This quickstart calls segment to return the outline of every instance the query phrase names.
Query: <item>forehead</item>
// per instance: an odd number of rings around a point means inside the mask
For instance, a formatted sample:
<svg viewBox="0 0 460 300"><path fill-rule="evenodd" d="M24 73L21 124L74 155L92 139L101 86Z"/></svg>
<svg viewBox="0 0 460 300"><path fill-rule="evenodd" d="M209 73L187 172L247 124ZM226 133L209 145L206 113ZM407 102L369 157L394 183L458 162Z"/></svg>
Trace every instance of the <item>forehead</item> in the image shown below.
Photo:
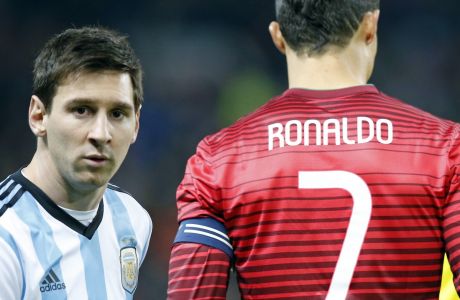
<svg viewBox="0 0 460 300"><path fill-rule="evenodd" d="M56 93L53 100L53 105L60 103L63 104L66 102L76 99L84 99L89 101L102 102L104 103L119 102L130 105L134 107L134 95L132 82L128 73L117 72L113 71L105 71L101 72L83 72L70 75L66 78L57 86Z"/></svg>

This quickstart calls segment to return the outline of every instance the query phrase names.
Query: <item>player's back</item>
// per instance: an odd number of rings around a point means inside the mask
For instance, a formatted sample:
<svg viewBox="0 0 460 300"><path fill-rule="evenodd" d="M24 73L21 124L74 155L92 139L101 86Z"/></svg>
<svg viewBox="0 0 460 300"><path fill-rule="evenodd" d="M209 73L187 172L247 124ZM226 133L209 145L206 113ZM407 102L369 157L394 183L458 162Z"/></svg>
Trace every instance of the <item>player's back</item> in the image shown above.
<svg viewBox="0 0 460 300"><path fill-rule="evenodd" d="M291 89L229 127L205 139L199 147L213 168L218 205L233 245L240 289L245 299L316 299L323 299L329 290L329 299L339 299L350 282L347 299L400 299L405 296L415 299L437 298L440 284L444 245L444 241L453 246L458 230L449 225L456 221L455 198L456 181L452 181L458 161L458 125L435 117L385 95L369 85L332 91L319 91Z"/></svg>

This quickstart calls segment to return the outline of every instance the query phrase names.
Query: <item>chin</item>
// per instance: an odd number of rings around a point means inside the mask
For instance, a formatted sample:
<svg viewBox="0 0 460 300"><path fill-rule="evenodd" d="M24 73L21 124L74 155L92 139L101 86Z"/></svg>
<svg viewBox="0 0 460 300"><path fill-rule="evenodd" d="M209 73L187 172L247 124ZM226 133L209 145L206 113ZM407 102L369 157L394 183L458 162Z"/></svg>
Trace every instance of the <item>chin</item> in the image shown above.
<svg viewBox="0 0 460 300"><path fill-rule="evenodd" d="M86 174L76 180L78 182L76 182L78 186L85 190L96 189L105 186L109 181L111 177L108 175L100 175L92 173L90 174Z"/></svg>

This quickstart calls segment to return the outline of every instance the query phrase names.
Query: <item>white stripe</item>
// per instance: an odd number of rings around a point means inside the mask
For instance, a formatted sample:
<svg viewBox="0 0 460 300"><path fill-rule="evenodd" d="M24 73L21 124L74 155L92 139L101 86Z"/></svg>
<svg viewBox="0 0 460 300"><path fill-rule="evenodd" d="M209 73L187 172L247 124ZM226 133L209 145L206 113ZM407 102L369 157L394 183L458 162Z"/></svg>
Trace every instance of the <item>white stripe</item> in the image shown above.
<svg viewBox="0 0 460 300"><path fill-rule="evenodd" d="M11 192L9 193L7 197L0 202L0 208L1 208L9 203L11 200L18 192L21 187L21 185L17 184ZM9 183L8 187L10 185Z"/></svg>
<svg viewBox="0 0 460 300"><path fill-rule="evenodd" d="M15 197L18 192L22 187L20 184L17 184L5 199L3 199L3 201L5 204L9 202L13 197Z"/></svg>
<svg viewBox="0 0 460 300"><path fill-rule="evenodd" d="M11 180L0 190L0 195L6 190L7 190L10 185L15 181Z"/></svg>
<svg viewBox="0 0 460 300"><path fill-rule="evenodd" d="M205 231L193 230L186 230L188 229L184 230L184 233L193 233L202 235L207 236L220 241L225 244L231 249L233 249L231 245L225 240L221 238L210 233L204 232Z"/></svg>
<svg viewBox="0 0 460 300"><path fill-rule="evenodd" d="M0 289L2 292L2 296L6 299L21 299L21 293L22 289L25 284L22 279L21 272L21 266L19 260L19 258L15 252L7 242L0 238L0 253L2 253L0 256L0 264L2 267L2 272L0 272Z"/></svg>
<svg viewBox="0 0 460 300"><path fill-rule="evenodd" d="M31 236L29 228L22 220L13 209L9 209L0 219L0 224L18 241L17 243L18 249L23 256L28 258L23 262L25 282L24 284L29 287L25 291L24 299L37 300L41 299L40 285L39 284L44 271L37 256Z"/></svg>
<svg viewBox="0 0 460 300"><path fill-rule="evenodd" d="M222 236L228 241L229 241L229 239L227 235L223 233L222 232L210 227L202 225L196 224L186 224L186 227L192 227L199 228L214 232Z"/></svg>
<svg viewBox="0 0 460 300"><path fill-rule="evenodd" d="M6 177L2 182L1 180L0 185L4 183L5 182L10 179L10 176Z"/></svg>
<svg viewBox="0 0 460 300"><path fill-rule="evenodd" d="M107 295L107 299L121 299L125 293L121 284L121 270L119 261L120 251L117 242L117 238L115 230L113 226L113 217L112 212L104 196L103 200L104 202L104 213L103 218L98 228L99 234L98 234L103 266L105 277L105 283Z"/></svg>
<svg viewBox="0 0 460 300"><path fill-rule="evenodd" d="M65 227L62 222L57 220L53 217L40 205L37 206L44 219L50 227L52 231L52 236L56 246L62 254L62 258L60 262L61 270L63 278L58 278L70 288L66 288L67 295L70 299L70 294L71 290L78 290L78 295L79 299L89 299L85 280L80 279L84 273L83 262L81 255L73 252L80 249L80 241L78 233Z"/></svg>

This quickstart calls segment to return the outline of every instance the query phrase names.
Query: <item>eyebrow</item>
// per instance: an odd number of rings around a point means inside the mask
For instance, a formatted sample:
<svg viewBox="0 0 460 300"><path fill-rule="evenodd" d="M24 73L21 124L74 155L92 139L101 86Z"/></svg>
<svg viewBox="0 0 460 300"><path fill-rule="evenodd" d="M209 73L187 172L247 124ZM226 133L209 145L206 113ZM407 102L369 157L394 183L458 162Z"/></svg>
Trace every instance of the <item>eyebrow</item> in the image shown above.
<svg viewBox="0 0 460 300"><path fill-rule="evenodd" d="M83 105L94 106L95 101L91 99L87 98L74 98L67 103L67 107L75 105ZM109 105L125 110L129 110L133 109L134 111L134 106L133 104L131 105L121 101L114 101L109 103L111 104Z"/></svg>

